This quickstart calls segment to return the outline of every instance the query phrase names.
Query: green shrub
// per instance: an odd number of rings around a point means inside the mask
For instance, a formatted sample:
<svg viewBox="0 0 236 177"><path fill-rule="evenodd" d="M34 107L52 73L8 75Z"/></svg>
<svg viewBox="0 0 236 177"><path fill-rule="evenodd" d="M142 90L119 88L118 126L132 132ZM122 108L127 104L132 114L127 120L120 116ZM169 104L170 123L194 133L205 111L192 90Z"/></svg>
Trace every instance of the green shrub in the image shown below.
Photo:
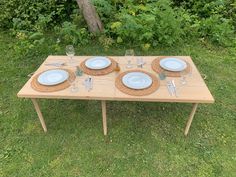
<svg viewBox="0 0 236 177"><path fill-rule="evenodd" d="M201 37L206 37L214 43L225 45L227 46L231 44L235 39L234 29L233 28L230 20L223 18L219 15L212 15L212 16L201 21L201 25L200 34L203 36Z"/></svg>
<svg viewBox="0 0 236 177"><path fill-rule="evenodd" d="M147 44L156 45L157 43L167 45L171 45L177 41L181 39L182 32L180 26L180 18L177 17L174 9L170 7L170 2L166 0L160 0L157 2L147 3L146 5L140 4L135 5L131 3L126 6L119 11L116 15L114 19L116 21L110 22L107 26L109 34L120 40L125 42L129 41L136 42L143 44Z"/></svg>
<svg viewBox="0 0 236 177"><path fill-rule="evenodd" d="M94 4L99 15L105 27L104 33L95 38L106 48L107 48L115 43L120 44L127 44L132 43L138 45L144 50L148 50L150 47L158 45L170 45L193 38L203 38L219 45L230 45L235 44L236 14L236 2L232 0L201 0L197 1L191 0L103 0L91 0ZM36 0L32 1L28 0L0 0L1 11L0 18L0 28L9 29L16 35L19 33L24 33L28 36L25 40L36 40L28 38L33 34L33 38L38 37L37 41L43 44L44 35L49 31L54 31L59 39L65 43L82 44L88 43L93 37L89 32L86 24L82 16L75 0L50 0L46 1L40 0Z"/></svg>
<svg viewBox="0 0 236 177"><path fill-rule="evenodd" d="M61 42L69 44L71 43L75 45L81 45L88 43L89 39L90 39L90 35L86 28L80 28L76 25L70 22L67 22L67 21L63 23L61 27L57 26L55 29L56 34L59 38Z"/></svg>
<svg viewBox="0 0 236 177"><path fill-rule="evenodd" d="M234 0L189 0L172 0L175 6L181 7L188 11L191 15L195 15L199 17L201 19L209 18L213 15L219 15L223 17L224 18L232 20L235 28L236 26L236 1Z"/></svg>
<svg viewBox="0 0 236 177"><path fill-rule="evenodd" d="M65 0L46 0L48 1L40 0L33 0L35 1L27 0L1 0L0 5L1 9L0 20L0 28L13 28L17 30L37 30L36 27L40 24L44 25L39 28L48 29L55 25L68 19L71 12L76 6L77 9L76 1L70 0L69 1Z"/></svg>

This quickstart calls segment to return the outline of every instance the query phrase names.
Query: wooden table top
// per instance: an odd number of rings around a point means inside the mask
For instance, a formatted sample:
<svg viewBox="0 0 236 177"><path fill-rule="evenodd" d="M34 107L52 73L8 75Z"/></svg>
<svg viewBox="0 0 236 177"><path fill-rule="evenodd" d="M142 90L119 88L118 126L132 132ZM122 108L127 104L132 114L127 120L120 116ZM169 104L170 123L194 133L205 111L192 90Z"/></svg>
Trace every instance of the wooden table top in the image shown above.
<svg viewBox="0 0 236 177"><path fill-rule="evenodd" d="M149 95L143 96L131 96L124 93L118 90L115 86L115 79L118 74L117 72L113 72L109 74L102 76L93 76L93 89L88 92L85 88L83 84L84 80L89 76L85 74L79 78L79 91L75 93L71 93L70 88L55 92L38 92L31 88L31 81L34 76L39 73L49 69L58 68L53 66L46 66L45 63L59 62L63 61L68 63L69 57L65 56L49 56L42 64L34 74L17 94L18 97L31 98L63 99L75 99L98 100L140 101L157 102L172 102L195 103L213 103L214 99L197 69L192 60L189 56L177 56L187 61L192 67L192 77L187 76L187 85L181 86L179 77L167 77L167 79L174 79L177 87L179 87L178 92L178 97L170 96L170 95L166 86L166 80L160 82L160 87L153 93ZM119 73L123 72L128 70L137 69L136 61L135 56L132 62L134 68L130 69L126 69L127 61L124 56L110 56L118 62L121 69ZM159 56L143 56L143 58L146 63L142 69L146 71L154 74L158 76L151 68L151 62ZM90 57L91 56L76 56L72 58L75 60L75 66L68 66L63 66L62 68L75 70L77 64L78 66L81 62Z"/></svg>

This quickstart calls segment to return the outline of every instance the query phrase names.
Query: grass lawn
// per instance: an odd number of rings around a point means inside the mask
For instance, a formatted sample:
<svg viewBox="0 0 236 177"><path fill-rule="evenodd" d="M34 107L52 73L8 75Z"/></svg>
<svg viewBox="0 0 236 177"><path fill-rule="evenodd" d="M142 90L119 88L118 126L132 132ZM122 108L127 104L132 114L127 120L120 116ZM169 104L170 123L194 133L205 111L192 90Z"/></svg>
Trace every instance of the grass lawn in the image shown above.
<svg viewBox="0 0 236 177"><path fill-rule="evenodd" d="M153 49L148 52L138 52L138 54L149 55L190 55L194 61L201 73L207 75L206 82L216 101L215 104L203 104L199 106L188 137L184 137L183 132L187 118L191 110L191 104L122 102L108 102L108 137L103 137L100 103L99 101L53 100L41 100L40 103L48 129L48 133L44 134L30 99L19 99L16 95L19 90L28 79L27 74L32 73L49 54L64 54L64 47L62 46L56 49L51 46L52 42L48 41L48 45L35 47L26 53L21 53L13 49L17 41L1 31L0 36L0 58L1 62L0 71L0 165L0 176L56 176L84 176L88 177L105 176L136 176L159 176L163 177L172 176L204 177L209 176L236 176L236 55L235 48L224 48L214 47L208 44L195 43L191 45L183 44L170 48L161 48ZM77 48L77 55L123 55L124 47L115 47L106 51L94 43L93 45Z"/></svg>

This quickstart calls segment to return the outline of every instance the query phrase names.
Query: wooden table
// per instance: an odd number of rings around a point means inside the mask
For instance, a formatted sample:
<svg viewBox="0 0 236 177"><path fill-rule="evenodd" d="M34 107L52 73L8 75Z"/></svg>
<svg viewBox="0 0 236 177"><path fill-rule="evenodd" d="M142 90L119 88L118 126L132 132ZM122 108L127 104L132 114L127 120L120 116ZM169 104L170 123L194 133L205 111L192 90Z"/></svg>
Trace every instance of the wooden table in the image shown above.
<svg viewBox="0 0 236 177"><path fill-rule="evenodd" d="M214 99L211 94L206 85L199 72L194 64L192 60L189 56L177 56L186 60L192 67L192 76L187 78L187 85L185 85L179 90L178 97L172 96L169 93L166 86L166 81L160 81L160 87L153 93L149 95L145 96L131 96L124 93L118 90L115 86L115 79L118 73L114 72L103 76L93 76L93 88L89 93L82 84L87 76L85 74L79 78L79 91L75 93L71 93L70 88L65 89L61 91L44 93L46 92L38 92L31 88L31 81L34 76L39 73L46 70L59 67L47 66L46 67L45 63L56 62L60 61L68 62L68 56L49 56L42 64L34 74L17 94L18 97L30 98L32 101L44 131L47 131L46 125L38 103L36 99L68 99L91 100L101 100L102 111L103 127L104 135L107 135L107 128L106 105L106 101L110 100L123 101L131 101L154 102L170 102L189 103L193 103L193 107L185 128L184 134L187 135L193 119L196 110L199 103L213 103ZM158 75L151 69L151 62L158 56L145 56L143 58L146 63L142 69L153 74ZM121 67L120 73L127 70L126 68L127 60L122 56L110 56L119 63L120 69ZM90 57L91 56L74 56L75 65L79 65L81 62ZM75 70L75 67L71 66L63 66L62 68ZM132 69L137 69L136 63L136 59L133 59L132 63L134 67ZM175 80L177 84L179 82L179 78L169 78Z"/></svg>

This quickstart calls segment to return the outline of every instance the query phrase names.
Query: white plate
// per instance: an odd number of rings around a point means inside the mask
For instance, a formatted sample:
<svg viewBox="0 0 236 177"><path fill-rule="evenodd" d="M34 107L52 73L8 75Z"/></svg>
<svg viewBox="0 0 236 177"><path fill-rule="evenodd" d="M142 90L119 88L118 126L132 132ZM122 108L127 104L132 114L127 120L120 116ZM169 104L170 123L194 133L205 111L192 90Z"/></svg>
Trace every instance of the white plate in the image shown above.
<svg viewBox="0 0 236 177"><path fill-rule="evenodd" d="M124 85L130 88L135 89L144 89L150 87L152 83L152 78L148 75L144 73L140 72L132 72L128 73L122 77L122 81Z"/></svg>
<svg viewBox="0 0 236 177"><path fill-rule="evenodd" d="M160 66L165 69L171 71L184 71L182 70L186 69L187 65L186 62L180 59L176 58L165 58L161 60L160 61Z"/></svg>
<svg viewBox="0 0 236 177"><path fill-rule="evenodd" d="M91 69L96 69L94 70L99 69L103 69L111 65L111 60L105 57L95 57L88 59L85 63L86 67L87 67Z"/></svg>
<svg viewBox="0 0 236 177"><path fill-rule="evenodd" d="M53 69L55 70L50 70L46 71L39 75L38 80L39 83L43 85L51 86L52 85L56 85L62 83L66 80L68 79L69 75L70 74L66 71L58 69Z"/></svg>

